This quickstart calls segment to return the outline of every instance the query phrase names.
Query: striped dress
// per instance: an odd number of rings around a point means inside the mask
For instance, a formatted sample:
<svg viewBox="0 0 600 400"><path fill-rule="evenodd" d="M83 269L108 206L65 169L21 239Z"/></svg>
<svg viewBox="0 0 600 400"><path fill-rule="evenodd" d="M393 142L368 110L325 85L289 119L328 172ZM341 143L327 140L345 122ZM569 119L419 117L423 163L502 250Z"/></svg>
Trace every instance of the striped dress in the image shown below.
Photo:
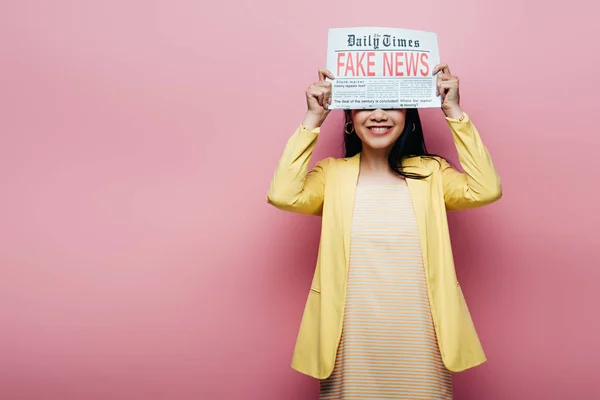
<svg viewBox="0 0 600 400"><path fill-rule="evenodd" d="M334 369L330 377L320 382L320 399L452 399L452 383L451 374L442 363L430 311L418 231L410 194L406 182L399 185L375 186L357 186L352 226L350 261L343 329Z"/></svg>

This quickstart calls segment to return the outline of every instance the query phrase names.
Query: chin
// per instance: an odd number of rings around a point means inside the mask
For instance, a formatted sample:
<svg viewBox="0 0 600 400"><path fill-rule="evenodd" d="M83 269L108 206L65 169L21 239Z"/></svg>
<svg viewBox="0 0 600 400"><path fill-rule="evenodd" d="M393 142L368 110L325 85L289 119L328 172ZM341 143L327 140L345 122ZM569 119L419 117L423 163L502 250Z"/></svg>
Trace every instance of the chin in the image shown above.
<svg viewBox="0 0 600 400"><path fill-rule="evenodd" d="M370 138L367 140L363 141L363 144L375 150L381 150L391 148L395 143L397 138L388 138L382 137L380 138Z"/></svg>

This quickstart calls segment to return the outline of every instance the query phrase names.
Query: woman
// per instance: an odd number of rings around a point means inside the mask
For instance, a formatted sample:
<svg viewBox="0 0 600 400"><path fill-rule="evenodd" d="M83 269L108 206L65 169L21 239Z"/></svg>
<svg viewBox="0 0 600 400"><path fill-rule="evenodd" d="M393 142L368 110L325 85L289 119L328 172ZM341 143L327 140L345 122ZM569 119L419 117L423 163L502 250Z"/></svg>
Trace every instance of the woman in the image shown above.
<svg viewBox="0 0 600 400"><path fill-rule="evenodd" d="M502 192L498 175L474 125L459 105L459 81L444 64L433 69L445 116L451 130L464 173L457 171L444 158L427 154L417 109L355 110L346 112L345 142L346 158L328 158L321 161L309 172L308 164L331 100L331 84L326 78L335 79L329 70L319 70L319 79L306 90L308 111L301 125L290 139L276 170L267 196L269 203L283 210L322 216L322 229L317 263L300 328L292 363L292 368L321 380L320 398L401 398L452 399L451 373L466 370L484 362L485 358L455 273L446 212L486 205L500 198Z"/></svg>

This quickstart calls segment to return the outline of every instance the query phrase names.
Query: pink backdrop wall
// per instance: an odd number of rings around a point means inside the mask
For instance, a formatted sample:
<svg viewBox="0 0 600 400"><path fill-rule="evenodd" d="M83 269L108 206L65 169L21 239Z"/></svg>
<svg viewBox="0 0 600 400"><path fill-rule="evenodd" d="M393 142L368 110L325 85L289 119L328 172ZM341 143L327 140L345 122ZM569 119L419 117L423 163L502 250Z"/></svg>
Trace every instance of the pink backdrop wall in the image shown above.
<svg viewBox="0 0 600 400"><path fill-rule="evenodd" d="M304 114L303 89L316 78L316 69L324 64L327 27L366 25L395 26L438 31L442 56L462 79L463 106L478 126L502 176L504 199L488 208L454 214L450 219L459 277L490 362L455 377L456 399L599 399L600 346L597 339L600 268L598 225L598 63L596 14L581 0L560 3L508 0L491 3L465 0L408 2L386 0L374 3L257 1L217 2L127 0L113 1L2 1L0 5L0 396L3 400L316 399L318 382L290 370L290 360L316 256L320 220L281 212L266 205L265 193L284 144ZM440 111L422 113L430 149L457 159ZM331 114L315 156L340 154L340 114Z"/></svg>

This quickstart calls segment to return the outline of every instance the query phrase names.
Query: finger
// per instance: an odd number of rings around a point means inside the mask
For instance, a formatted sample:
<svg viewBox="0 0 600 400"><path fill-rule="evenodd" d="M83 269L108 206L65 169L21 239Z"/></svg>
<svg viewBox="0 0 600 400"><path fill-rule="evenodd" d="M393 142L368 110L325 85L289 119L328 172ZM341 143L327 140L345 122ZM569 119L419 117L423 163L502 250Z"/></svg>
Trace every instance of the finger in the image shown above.
<svg viewBox="0 0 600 400"><path fill-rule="evenodd" d="M324 95L318 100L320 105L327 110L327 106L330 104L331 97L332 83L329 81L321 80L324 79L322 73L330 73L326 77L334 76L327 70L319 70L320 80L312 85L323 91Z"/></svg>
<svg viewBox="0 0 600 400"><path fill-rule="evenodd" d="M438 86L438 93L442 95L442 97L446 97L444 96L451 90L458 89L458 82L456 81L443 81L445 82L441 82Z"/></svg>
<svg viewBox="0 0 600 400"><path fill-rule="evenodd" d="M332 85L333 84L329 81L318 81L314 83L315 86L319 87L328 88L326 89L331 89Z"/></svg>
<svg viewBox="0 0 600 400"><path fill-rule="evenodd" d="M433 75L434 75L442 73L446 75L450 75L450 70L447 64L439 64L434 68Z"/></svg>
<svg viewBox="0 0 600 400"><path fill-rule="evenodd" d="M321 92L318 96L318 101L320 106L324 108L325 108L324 99L325 94Z"/></svg>
<svg viewBox="0 0 600 400"><path fill-rule="evenodd" d="M331 82L327 81L319 81L314 85L321 89L326 93L327 97L330 97L332 92L332 86Z"/></svg>
<svg viewBox="0 0 600 400"><path fill-rule="evenodd" d="M319 76L320 80L325 80L325 76L327 78L333 79L331 80L335 79L335 77L331 71L327 69L320 69L319 72Z"/></svg>
<svg viewBox="0 0 600 400"><path fill-rule="evenodd" d="M325 81L326 78L335 79L334 75L327 69L323 68L318 70L319 80L320 81Z"/></svg>
<svg viewBox="0 0 600 400"><path fill-rule="evenodd" d="M458 87L458 80L454 79L451 80L441 81L439 85L445 88L453 88Z"/></svg>
<svg viewBox="0 0 600 400"><path fill-rule="evenodd" d="M332 99L332 95L331 91L327 91L325 95L325 100L324 100L327 110L331 104Z"/></svg>
<svg viewBox="0 0 600 400"><path fill-rule="evenodd" d="M439 89L451 89L458 88L458 81L454 81L454 80L452 81L445 81L441 82L438 86Z"/></svg>
<svg viewBox="0 0 600 400"><path fill-rule="evenodd" d="M450 70L447 64L439 64L434 68L433 75L435 75L441 71L446 74L450 75Z"/></svg>
<svg viewBox="0 0 600 400"><path fill-rule="evenodd" d="M322 103L324 108L328 107L327 106L330 93L326 88L321 88L324 89L322 93L323 93L323 103Z"/></svg>
<svg viewBox="0 0 600 400"><path fill-rule="evenodd" d="M443 72L442 72L437 75L438 81L445 81L449 80L453 78L452 76Z"/></svg>
<svg viewBox="0 0 600 400"><path fill-rule="evenodd" d="M321 107L325 107L324 99L327 92L324 88L316 87L314 87L314 92L313 90L314 96L318 102Z"/></svg>
<svg viewBox="0 0 600 400"><path fill-rule="evenodd" d="M443 73L441 73L437 75L436 84L438 88L438 93L436 94L440 95L440 93L439 89L440 85L444 80L445 77Z"/></svg>
<svg viewBox="0 0 600 400"><path fill-rule="evenodd" d="M329 91L331 89L325 85L322 84L322 82L316 82L309 86L309 87L307 90L307 91L314 92Z"/></svg>
<svg viewBox="0 0 600 400"><path fill-rule="evenodd" d="M321 94L322 93L320 88L315 86L314 84L307 89L307 95L317 100L317 102L319 101L319 97Z"/></svg>
<svg viewBox="0 0 600 400"><path fill-rule="evenodd" d="M329 103L329 99L331 95L331 91L327 88L322 88L322 105L326 110Z"/></svg>
<svg viewBox="0 0 600 400"><path fill-rule="evenodd" d="M456 81L458 84L458 78L454 77L443 72L439 74L438 73L436 84L438 87L439 88L439 85L444 82L451 82ZM438 93L436 94L440 95L440 91L438 89Z"/></svg>
<svg viewBox="0 0 600 400"><path fill-rule="evenodd" d="M448 90L447 83L448 82L443 81L441 82L439 82L437 86L438 90L439 93L443 95L446 91L447 88Z"/></svg>
<svg viewBox="0 0 600 400"><path fill-rule="evenodd" d="M314 97L315 97L316 93L316 86L312 85L306 89L306 92L307 96Z"/></svg>

